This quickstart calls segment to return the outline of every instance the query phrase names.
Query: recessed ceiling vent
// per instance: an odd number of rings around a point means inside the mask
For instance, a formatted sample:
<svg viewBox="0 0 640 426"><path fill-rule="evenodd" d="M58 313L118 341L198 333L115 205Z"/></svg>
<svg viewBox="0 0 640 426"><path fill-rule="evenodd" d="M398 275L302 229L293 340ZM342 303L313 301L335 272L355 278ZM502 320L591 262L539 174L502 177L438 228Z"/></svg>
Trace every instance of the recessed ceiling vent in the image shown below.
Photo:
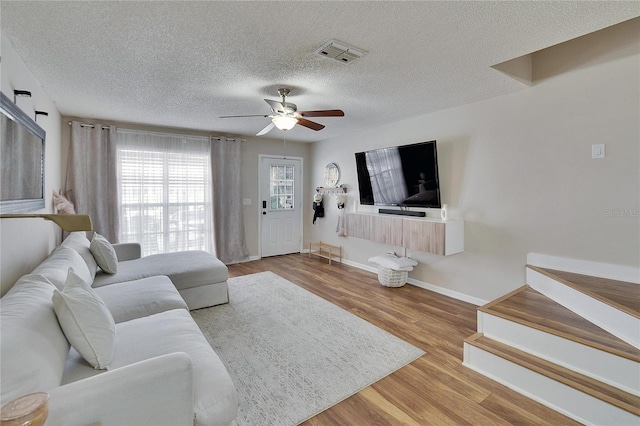
<svg viewBox="0 0 640 426"><path fill-rule="evenodd" d="M349 45L343 42L335 40L331 40L315 51L315 53L323 57L329 58L341 63L350 63L366 54L366 52L362 50Z"/></svg>

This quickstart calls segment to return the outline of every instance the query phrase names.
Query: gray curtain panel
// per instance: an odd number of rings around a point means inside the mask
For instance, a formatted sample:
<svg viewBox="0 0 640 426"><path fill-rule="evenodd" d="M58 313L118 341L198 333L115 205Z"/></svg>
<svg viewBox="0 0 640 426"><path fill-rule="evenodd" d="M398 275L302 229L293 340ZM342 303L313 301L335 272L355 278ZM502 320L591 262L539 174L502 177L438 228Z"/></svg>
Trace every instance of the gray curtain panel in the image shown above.
<svg viewBox="0 0 640 426"><path fill-rule="evenodd" d="M66 188L78 214L90 214L93 224L94 230L113 243L117 243L119 235L119 224L116 152L116 126L104 127L99 124L89 126L73 121L71 128L71 136L66 175Z"/></svg>
<svg viewBox="0 0 640 426"><path fill-rule="evenodd" d="M224 138L217 139L211 138L211 160L213 195L213 209L216 256L225 264L237 263L247 260L249 255L245 237L241 196L241 155L240 140L232 140Z"/></svg>

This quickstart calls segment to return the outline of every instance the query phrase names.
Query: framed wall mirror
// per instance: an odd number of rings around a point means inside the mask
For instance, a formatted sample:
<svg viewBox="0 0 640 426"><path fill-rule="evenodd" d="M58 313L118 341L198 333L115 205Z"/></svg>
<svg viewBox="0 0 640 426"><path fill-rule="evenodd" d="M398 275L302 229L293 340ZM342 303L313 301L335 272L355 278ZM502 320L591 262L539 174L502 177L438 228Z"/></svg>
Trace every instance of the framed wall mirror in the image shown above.
<svg viewBox="0 0 640 426"><path fill-rule="evenodd" d="M0 92L0 214L11 213L26 213L44 208L44 189L45 131L4 94Z"/></svg>
<svg viewBox="0 0 640 426"><path fill-rule="evenodd" d="M325 166L324 176L325 180L325 185L328 187L334 187L338 184L340 176L340 172L336 163L330 163Z"/></svg>

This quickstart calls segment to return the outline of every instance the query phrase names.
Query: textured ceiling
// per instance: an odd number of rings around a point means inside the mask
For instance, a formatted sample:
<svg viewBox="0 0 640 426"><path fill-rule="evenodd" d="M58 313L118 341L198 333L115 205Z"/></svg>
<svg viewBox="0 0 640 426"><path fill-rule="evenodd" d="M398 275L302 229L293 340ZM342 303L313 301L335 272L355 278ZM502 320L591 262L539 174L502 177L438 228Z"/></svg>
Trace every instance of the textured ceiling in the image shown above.
<svg viewBox="0 0 640 426"><path fill-rule="evenodd" d="M219 1L185 2L118 2L10 1L0 2L1 30L63 114L84 117L203 130L226 135L254 135L268 123L266 117L219 119L220 115L265 114L271 112L262 98L278 99L277 89L284 86L292 89L288 100L304 110L341 108L346 117L313 119L328 126L319 133L297 126L287 134L287 139L311 142L402 119L524 89L526 86L489 67L600 29L640 15L639 2L447 1L443 2L359 1L325 2L223 2ZM314 55L314 51L332 38L342 41L369 52L363 58L345 65ZM279 138L278 129L266 135Z"/></svg>

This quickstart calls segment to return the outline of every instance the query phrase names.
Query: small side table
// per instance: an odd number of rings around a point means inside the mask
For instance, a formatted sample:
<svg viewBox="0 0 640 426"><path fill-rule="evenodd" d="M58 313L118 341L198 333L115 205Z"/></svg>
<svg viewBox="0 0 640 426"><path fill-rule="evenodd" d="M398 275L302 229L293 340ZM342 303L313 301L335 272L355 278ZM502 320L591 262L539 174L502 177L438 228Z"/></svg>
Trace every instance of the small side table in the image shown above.
<svg viewBox="0 0 640 426"><path fill-rule="evenodd" d="M43 392L38 392L22 396L4 405L0 410L0 423L4 426L43 426L48 416L48 394Z"/></svg>

